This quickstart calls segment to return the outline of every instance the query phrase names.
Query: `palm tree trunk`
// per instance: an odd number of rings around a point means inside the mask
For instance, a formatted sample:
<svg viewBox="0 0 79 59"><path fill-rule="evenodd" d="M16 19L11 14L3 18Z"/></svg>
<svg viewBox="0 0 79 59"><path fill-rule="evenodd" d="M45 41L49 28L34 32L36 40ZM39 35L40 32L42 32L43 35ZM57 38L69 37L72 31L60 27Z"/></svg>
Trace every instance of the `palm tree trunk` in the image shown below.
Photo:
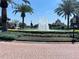
<svg viewBox="0 0 79 59"><path fill-rule="evenodd" d="M68 14L67 19L67 28L68 30L70 26L69 25L70 20L69 22L70 19L70 16Z"/></svg>
<svg viewBox="0 0 79 59"><path fill-rule="evenodd" d="M7 30L6 22L7 20L7 9L6 8L2 8L2 32L8 31Z"/></svg>
<svg viewBox="0 0 79 59"><path fill-rule="evenodd" d="M7 20L7 9L8 5L7 0L1 0L1 4L2 12L2 32L8 31L7 30L6 22Z"/></svg>
<svg viewBox="0 0 79 59"><path fill-rule="evenodd" d="M24 28L24 17L22 17L22 28Z"/></svg>

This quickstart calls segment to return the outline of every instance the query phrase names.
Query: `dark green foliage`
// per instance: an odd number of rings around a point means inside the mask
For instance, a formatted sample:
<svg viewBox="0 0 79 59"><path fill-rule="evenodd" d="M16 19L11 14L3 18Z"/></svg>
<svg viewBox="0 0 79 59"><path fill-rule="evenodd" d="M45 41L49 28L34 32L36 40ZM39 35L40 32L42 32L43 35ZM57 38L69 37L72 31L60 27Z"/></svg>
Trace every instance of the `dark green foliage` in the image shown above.
<svg viewBox="0 0 79 59"><path fill-rule="evenodd" d="M66 25L63 23L58 19L54 22L55 23L49 24L49 29L60 29L65 30L66 29Z"/></svg>
<svg viewBox="0 0 79 59"><path fill-rule="evenodd" d="M70 25L73 30L73 25L75 29L79 29L79 16L74 16L70 21L71 24Z"/></svg>
<svg viewBox="0 0 79 59"><path fill-rule="evenodd" d="M0 0L0 6L2 9L2 15L1 13L2 19L2 32L6 32L7 31L7 27L6 23L7 21L6 22L7 18L7 9L10 2L12 6L14 5L12 4L17 5L16 3L11 0ZM31 3L27 0L21 0L27 5ZM27 10L27 11L31 12L30 6L26 6L28 7ZM23 10L23 14L25 14L25 12ZM24 10L26 9L22 9ZM24 20L24 17L23 18Z"/></svg>
<svg viewBox="0 0 79 59"><path fill-rule="evenodd" d="M77 31L74 35L74 38L78 39L76 40L79 41L79 33ZM73 37L72 35L71 37Z"/></svg>
<svg viewBox="0 0 79 59"><path fill-rule="evenodd" d="M10 41L14 40L16 36L8 33L0 33L0 40L6 41Z"/></svg>
<svg viewBox="0 0 79 59"><path fill-rule="evenodd" d="M23 41L32 41L45 42L68 42L72 41L72 38L70 36L71 32L70 34L65 32L66 33L53 32L54 33L44 32L39 32L41 31L37 32L38 31L34 32L26 32L26 34L22 36L19 36L21 37L16 40Z"/></svg>
<svg viewBox="0 0 79 59"><path fill-rule="evenodd" d="M24 28L24 23L25 19L24 19L26 15L26 13L28 13L32 14L33 13L33 9L29 6L31 5L25 4L21 3L23 4L18 4L13 8L16 9L12 12L15 13L15 14L19 12L20 14L21 12L22 22L22 28ZM23 1L24 1L25 0L23 0ZM28 2L27 1L27 3L28 3Z"/></svg>
<svg viewBox="0 0 79 59"><path fill-rule="evenodd" d="M73 39L73 32L72 31L68 31L68 30L64 31L62 30L62 31L22 31L21 29L20 31L15 31L15 32L6 32L6 33L2 33L2 36L4 34L4 36L6 35L7 37L10 37L11 39L20 40L20 41L38 41L38 42L41 41L41 42L54 42L55 41L55 42L72 42L72 39ZM79 35L78 35L79 34L78 32L75 32L75 39L76 41L79 41L78 39L79 39ZM5 37L4 38L6 41L8 38L5 39ZM1 34L0 34L1 35ZM8 36L7 35L8 35Z"/></svg>
<svg viewBox="0 0 79 59"><path fill-rule="evenodd" d="M67 18L67 26L69 29L69 24L70 18L72 15L76 15L77 13L78 11L79 13L78 9L79 11L79 4L77 0L62 0L62 3L60 3L58 8L55 9L55 11L57 14L58 15L63 17L64 16L66 20Z"/></svg>
<svg viewBox="0 0 79 59"><path fill-rule="evenodd" d="M38 28L38 24L36 24L32 27L37 28Z"/></svg>
<svg viewBox="0 0 79 59"><path fill-rule="evenodd" d="M0 30L2 30L2 26L0 26Z"/></svg>
<svg viewBox="0 0 79 59"><path fill-rule="evenodd" d="M49 29L52 29L52 24L47 24L49 25Z"/></svg>
<svg viewBox="0 0 79 59"><path fill-rule="evenodd" d="M23 23L25 24L19 23L19 27L22 28L23 25L25 29L26 25L27 24Z"/></svg>
<svg viewBox="0 0 79 59"><path fill-rule="evenodd" d="M2 32L4 33L0 32L0 40L5 41L11 41L15 40L19 37L23 35L23 33L13 32Z"/></svg>
<svg viewBox="0 0 79 59"><path fill-rule="evenodd" d="M15 32L19 32L28 33L36 33L34 34L38 33L42 33L40 34L46 33L44 34L51 33L72 33L72 31L65 30L61 30L51 31L34 31L24 30L26 31L22 30L17 30L19 31L16 30Z"/></svg>

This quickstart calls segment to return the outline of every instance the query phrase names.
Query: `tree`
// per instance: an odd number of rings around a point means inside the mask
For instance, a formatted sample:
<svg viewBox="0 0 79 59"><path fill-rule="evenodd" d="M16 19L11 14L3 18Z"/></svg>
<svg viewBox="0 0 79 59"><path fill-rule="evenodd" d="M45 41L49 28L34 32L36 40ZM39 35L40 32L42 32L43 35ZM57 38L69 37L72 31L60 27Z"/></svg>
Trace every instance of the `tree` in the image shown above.
<svg viewBox="0 0 79 59"><path fill-rule="evenodd" d="M19 27L22 28L23 24L21 23L19 23ZM28 27L27 26L24 22L24 27Z"/></svg>
<svg viewBox="0 0 79 59"><path fill-rule="evenodd" d="M32 14L33 12L33 10L29 5L25 4L22 3L20 6L19 4L14 7L15 10L12 12L16 14L16 13L20 12L21 13L22 21L22 26L23 24L22 28L24 28L24 19L26 15L24 14L28 13Z"/></svg>
<svg viewBox="0 0 79 59"><path fill-rule="evenodd" d="M77 0L62 0L62 3L60 3L58 8L55 9L55 11L57 14L58 15L63 17L64 15L65 17L66 20L67 18L67 28L69 29L70 16L75 15L78 10L79 6L77 5L79 5Z"/></svg>
<svg viewBox="0 0 79 59"><path fill-rule="evenodd" d="M11 1L13 0L0 0L0 6L2 9L2 32L8 31L7 30L6 22L7 18L7 10L9 3L12 3L16 5L16 3L14 2ZM27 0L21 0L25 3L29 3L29 4L31 3Z"/></svg>
<svg viewBox="0 0 79 59"><path fill-rule="evenodd" d="M4 0L1 0L0 5L0 6L2 9L2 27L3 25L2 29L3 33L5 31L7 31L6 23L7 17L7 11L6 13L7 9L6 9L8 6L8 1Z"/></svg>

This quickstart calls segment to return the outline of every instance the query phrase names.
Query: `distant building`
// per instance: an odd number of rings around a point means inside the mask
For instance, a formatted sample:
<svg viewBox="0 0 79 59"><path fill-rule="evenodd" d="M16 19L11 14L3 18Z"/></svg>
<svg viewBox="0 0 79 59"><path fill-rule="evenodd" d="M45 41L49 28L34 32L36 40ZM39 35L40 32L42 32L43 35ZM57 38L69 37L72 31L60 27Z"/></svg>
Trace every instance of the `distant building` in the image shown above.
<svg viewBox="0 0 79 59"><path fill-rule="evenodd" d="M55 21L56 22L51 25L53 28L60 29L62 29L67 26L58 19Z"/></svg>
<svg viewBox="0 0 79 59"><path fill-rule="evenodd" d="M70 26L72 29L74 25L75 28L79 28L79 17L77 16L75 17L73 17L70 21Z"/></svg>
<svg viewBox="0 0 79 59"><path fill-rule="evenodd" d="M55 25L61 25L61 22L58 18L55 22Z"/></svg>
<svg viewBox="0 0 79 59"><path fill-rule="evenodd" d="M64 26L66 24L62 23L58 18L54 24L57 26Z"/></svg>

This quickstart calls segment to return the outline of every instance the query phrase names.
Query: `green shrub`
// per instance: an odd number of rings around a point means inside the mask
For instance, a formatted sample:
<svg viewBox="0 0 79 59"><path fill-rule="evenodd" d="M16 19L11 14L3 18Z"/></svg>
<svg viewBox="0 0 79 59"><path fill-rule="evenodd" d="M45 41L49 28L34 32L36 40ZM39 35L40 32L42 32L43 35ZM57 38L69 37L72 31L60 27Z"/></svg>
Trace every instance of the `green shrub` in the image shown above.
<svg viewBox="0 0 79 59"><path fill-rule="evenodd" d="M14 37L8 36L0 36L0 39L4 41L11 41L15 39Z"/></svg>
<svg viewBox="0 0 79 59"><path fill-rule="evenodd" d="M9 33L0 33L0 40L11 41L15 39L16 37L17 36Z"/></svg>
<svg viewBox="0 0 79 59"><path fill-rule="evenodd" d="M13 32L0 32L0 40L10 41L14 40L23 35L23 33Z"/></svg>
<svg viewBox="0 0 79 59"><path fill-rule="evenodd" d="M18 38L23 36L24 34L25 33L13 32L0 32L0 40L3 41L12 41L18 39Z"/></svg>
<svg viewBox="0 0 79 59"><path fill-rule="evenodd" d="M2 26L0 26L0 30L2 30Z"/></svg>

